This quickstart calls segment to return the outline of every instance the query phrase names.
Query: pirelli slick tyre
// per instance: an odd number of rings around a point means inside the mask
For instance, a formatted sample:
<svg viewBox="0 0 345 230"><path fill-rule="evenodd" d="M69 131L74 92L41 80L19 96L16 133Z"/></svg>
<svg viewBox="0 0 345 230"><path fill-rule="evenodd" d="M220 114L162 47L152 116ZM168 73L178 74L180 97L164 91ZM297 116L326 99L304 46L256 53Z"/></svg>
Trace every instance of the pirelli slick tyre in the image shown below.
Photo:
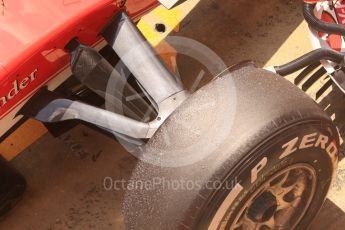
<svg viewBox="0 0 345 230"><path fill-rule="evenodd" d="M281 77L253 66L247 65L217 79L196 93L172 115L148 143L143 154L157 153L157 157L166 154L175 154L177 148L182 148L185 139L190 140L188 145L197 145L197 148L185 148L186 159L191 155L201 153L213 143L218 143L212 152L203 159L188 165L176 167L165 167L141 161L135 168L131 179L132 183L141 182L139 186L132 186L127 190L124 204L125 224L127 229L282 229L305 229L322 206L335 172L338 154L338 137L337 132L331 121L315 103L297 88ZM220 144L217 138L222 129L215 120L221 116L207 106L208 101L216 101L217 106L228 106L236 112L231 130ZM237 102L233 104L222 104L224 100L217 101L213 93L216 88L221 91L226 89L226 81L233 81L237 94ZM181 119L186 119L194 128L184 128ZM195 130L204 130L205 126L209 127L208 132L195 132ZM153 181L150 187L142 186L149 181ZM199 113L193 113L191 108L198 108ZM209 116L214 126L208 124ZM168 133L169 137L168 145L165 138ZM223 128L232 124L223 123Z"/></svg>

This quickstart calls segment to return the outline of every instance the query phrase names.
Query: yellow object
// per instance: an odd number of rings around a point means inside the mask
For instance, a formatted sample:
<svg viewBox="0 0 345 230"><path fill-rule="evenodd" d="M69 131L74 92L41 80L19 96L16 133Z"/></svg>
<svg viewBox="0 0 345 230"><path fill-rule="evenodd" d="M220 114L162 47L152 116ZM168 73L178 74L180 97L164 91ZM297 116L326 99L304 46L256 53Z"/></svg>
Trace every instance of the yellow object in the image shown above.
<svg viewBox="0 0 345 230"><path fill-rule="evenodd" d="M47 133L47 129L44 126L44 125L37 121L30 119L23 124L0 144L0 153L5 159L10 160L17 156L17 155L23 151L37 140L46 133Z"/></svg>
<svg viewBox="0 0 345 230"><path fill-rule="evenodd" d="M187 16L200 1L201 0L188 0L184 2L169 10L163 6L159 6L153 10L148 14L142 17L137 26L152 46L156 46L167 36L174 30L179 30L179 25L182 20ZM164 32L160 32L156 30L156 24L164 24L165 28Z"/></svg>

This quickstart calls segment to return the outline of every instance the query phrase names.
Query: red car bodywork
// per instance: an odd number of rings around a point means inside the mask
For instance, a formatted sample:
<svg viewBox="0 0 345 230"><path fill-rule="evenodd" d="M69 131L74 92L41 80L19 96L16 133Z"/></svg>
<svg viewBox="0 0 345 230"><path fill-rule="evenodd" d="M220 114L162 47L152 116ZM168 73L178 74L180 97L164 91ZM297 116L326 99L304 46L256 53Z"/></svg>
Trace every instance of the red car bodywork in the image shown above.
<svg viewBox="0 0 345 230"><path fill-rule="evenodd" d="M107 0L36 0L32 1L20 0L0 0L0 113L0 126L9 121L9 117L4 122L4 117L10 116L11 121L14 117L13 110L18 107L41 87L56 76L60 72L68 67L69 61L69 54L64 51L64 47L72 38L77 37L84 44L91 46L95 45L103 40L99 33L114 15L121 10L121 1ZM135 20L144 13L157 5L157 0L127 0L125 7L126 12ZM0 136L4 133L5 129L0 129Z"/></svg>

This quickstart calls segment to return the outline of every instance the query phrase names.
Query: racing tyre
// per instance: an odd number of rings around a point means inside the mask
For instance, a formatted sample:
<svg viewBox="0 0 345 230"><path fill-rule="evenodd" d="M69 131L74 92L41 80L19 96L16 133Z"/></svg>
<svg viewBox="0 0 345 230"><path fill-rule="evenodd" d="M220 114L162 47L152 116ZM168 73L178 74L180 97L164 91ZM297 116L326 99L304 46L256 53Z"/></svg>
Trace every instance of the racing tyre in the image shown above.
<svg viewBox="0 0 345 230"><path fill-rule="evenodd" d="M127 188L124 204L125 225L127 229L244 229L305 229L322 206L334 175L338 156L338 133L328 116L319 108L317 104L296 87L281 77L265 70L259 69L249 64L238 68L227 75L219 77L195 93L176 111L168 119L144 148L142 154L144 160L138 163L131 178L132 186ZM164 159L184 153L186 161L192 157L207 154L198 161L177 165L164 165ZM220 95L227 95L227 82L232 82L236 92L236 99L228 100ZM153 156L159 158L157 162L145 161L145 156ZM228 115L226 107L231 111L235 111L233 121ZM228 127L232 127L225 135L224 130Z"/></svg>

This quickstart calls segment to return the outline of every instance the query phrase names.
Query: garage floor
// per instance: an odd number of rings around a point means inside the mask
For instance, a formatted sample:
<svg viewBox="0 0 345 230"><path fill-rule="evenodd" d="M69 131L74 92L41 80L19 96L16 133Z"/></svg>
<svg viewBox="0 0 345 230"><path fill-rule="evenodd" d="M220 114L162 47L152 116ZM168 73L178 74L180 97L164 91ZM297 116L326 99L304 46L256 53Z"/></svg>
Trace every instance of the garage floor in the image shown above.
<svg viewBox="0 0 345 230"><path fill-rule="evenodd" d="M104 189L103 182L105 177L121 180L129 177L132 169L136 163L136 159L125 151L118 142L84 126L80 125L57 139L47 133L19 156L13 160L13 164L27 177L28 189L20 204L0 222L0 229L30 229L34 230L47 229L123 229L121 210L122 204L123 191L108 191ZM271 64L281 64L311 49L307 38L306 27L302 18L300 0L267 0L255 1L241 0L237 1L221 0L202 0L182 23L178 35L195 39L211 48L229 65L245 60L252 59L260 66ZM344 229L345 221L345 163L341 162L337 180L322 210L312 225L310 229ZM340 130L344 130L345 122L345 105L340 102L344 97L336 90L326 97L332 104L332 110L327 111L335 117ZM178 61L181 76L194 76L187 64ZM338 104L334 104L333 99L337 97ZM184 81L194 81L185 77Z"/></svg>

